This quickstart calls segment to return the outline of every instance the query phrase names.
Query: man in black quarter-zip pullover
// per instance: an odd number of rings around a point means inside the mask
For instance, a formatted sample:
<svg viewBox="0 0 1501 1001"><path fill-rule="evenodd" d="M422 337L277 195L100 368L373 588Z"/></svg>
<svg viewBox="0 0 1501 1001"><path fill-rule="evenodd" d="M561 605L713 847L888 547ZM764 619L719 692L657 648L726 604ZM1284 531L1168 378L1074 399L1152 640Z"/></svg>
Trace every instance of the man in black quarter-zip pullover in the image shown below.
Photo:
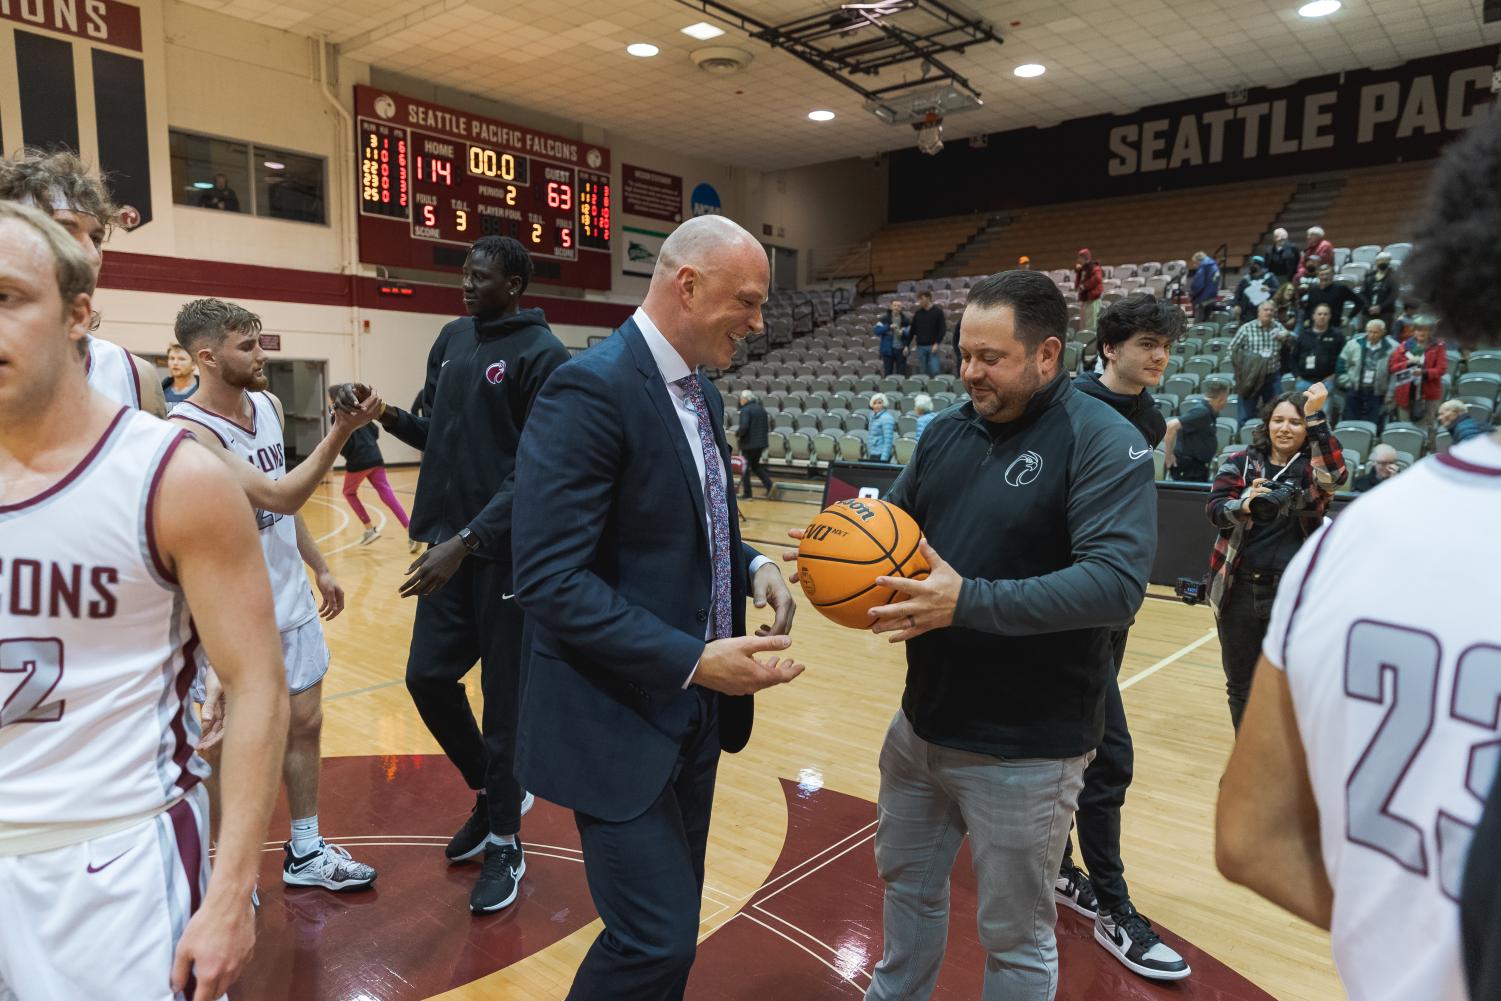
<svg viewBox="0 0 1501 1001"><path fill-rule="evenodd" d="M1136 431L1107 405L1075 390L1060 362L1068 314L1060 291L1043 272L1013 271L989 277L971 288L960 337L961 373L972 400L935 417L887 499L911 513L923 530L931 574L925 581L880 578L909 599L873 609L874 629L907 643L907 688L881 750L880 821L874 845L878 870L886 885L884 956L876 968L867 1001L929 996L938 976L948 922L946 900L932 889L944 882L967 833L978 878L978 928L987 955L982 998L1050 1001L1058 986L1054 883L1086 764L1102 737L1105 690L1113 668L1110 632L1131 618L1142 600L1156 538L1151 452Z"/></svg>

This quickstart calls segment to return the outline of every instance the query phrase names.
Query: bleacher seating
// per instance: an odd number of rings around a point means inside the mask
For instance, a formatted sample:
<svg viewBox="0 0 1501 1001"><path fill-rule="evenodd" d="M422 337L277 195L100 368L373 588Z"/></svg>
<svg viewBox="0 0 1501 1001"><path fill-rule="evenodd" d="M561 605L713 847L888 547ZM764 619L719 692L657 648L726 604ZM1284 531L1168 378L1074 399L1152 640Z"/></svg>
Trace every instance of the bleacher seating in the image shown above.
<svg viewBox="0 0 1501 1001"><path fill-rule="evenodd" d="M899 281L925 275L986 225L986 216L976 214L912 222L888 224L870 235L867 247L847 248L842 259L819 265L819 272L859 279L868 269L874 278L874 288L883 292L896 289Z"/></svg>
<svg viewBox="0 0 1501 1001"><path fill-rule="evenodd" d="M1385 247L1394 240L1409 238L1423 203L1432 173L1432 161L1352 172L1320 223L1331 241L1341 248ZM1343 270L1350 274L1349 263L1362 261L1352 250ZM1394 247L1394 258L1402 256Z"/></svg>

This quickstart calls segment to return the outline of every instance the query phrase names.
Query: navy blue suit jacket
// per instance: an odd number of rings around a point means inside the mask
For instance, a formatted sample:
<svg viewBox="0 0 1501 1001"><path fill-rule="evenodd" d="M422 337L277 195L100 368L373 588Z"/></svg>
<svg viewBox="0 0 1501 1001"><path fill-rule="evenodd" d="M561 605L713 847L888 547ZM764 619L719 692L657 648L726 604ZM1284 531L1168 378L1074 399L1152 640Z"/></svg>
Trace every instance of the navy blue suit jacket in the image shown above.
<svg viewBox="0 0 1501 1001"><path fill-rule="evenodd" d="M671 778L681 745L694 729L699 694L681 687L704 650L712 581L704 491L670 395L640 330L629 319L609 339L557 368L536 398L523 433L517 463L517 499L512 528L516 599L528 616L515 770L521 785L550 801L608 821L626 821L647 810ZM741 542L732 481L726 490L731 537L734 635L743 635L749 564L758 554ZM715 696L719 701L721 747L738 751L748 740L752 719L752 697ZM721 396L701 375L716 442L728 469Z"/></svg>

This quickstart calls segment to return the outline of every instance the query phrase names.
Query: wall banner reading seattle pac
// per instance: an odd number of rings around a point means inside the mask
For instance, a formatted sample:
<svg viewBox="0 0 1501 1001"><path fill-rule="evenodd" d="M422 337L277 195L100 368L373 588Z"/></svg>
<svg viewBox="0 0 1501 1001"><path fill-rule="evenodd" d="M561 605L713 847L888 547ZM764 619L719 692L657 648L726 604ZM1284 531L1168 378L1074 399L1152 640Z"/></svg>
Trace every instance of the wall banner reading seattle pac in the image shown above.
<svg viewBox="0 0 1501 1001"><path fill-rule="evenodd" d="M1354 71L1304 79L1287 86L1250 88L1244 101L1231 105L1224 93L1142 109L1126 115L1102 115L1068 121L1046 129L1029 128L991 135L983 149L953 142L934 158L910 149L892 153L888 212L892 222L1195 186L1381 165L1437 157L1445 144L1487 112L1498 51L1495 45L1415 60L1391 69Z"/></svg>
<svg viewBox="0 0 1501 1001"><path fill-rule="evenodd" d="M664 240L669 234L665 233L624 226L619 229L625 238L623 242L622 274L629 276L651 277Z"/></svg>

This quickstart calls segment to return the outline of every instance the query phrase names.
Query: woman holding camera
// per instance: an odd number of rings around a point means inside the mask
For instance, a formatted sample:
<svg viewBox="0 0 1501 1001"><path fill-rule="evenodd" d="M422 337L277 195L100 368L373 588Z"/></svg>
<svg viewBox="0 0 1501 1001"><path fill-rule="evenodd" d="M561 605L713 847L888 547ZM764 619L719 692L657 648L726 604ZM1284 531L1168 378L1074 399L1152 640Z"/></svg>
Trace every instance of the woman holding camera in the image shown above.
<svg viewBox="0 0 1501 1001"><path fill-rule="evenodd" d="M1339 444L1330 431L1322 408L1329 392L1321 382L1302 393L1283 393L1262 409L1263 424L1254 430L1250 447L1232 454L1221 466L1210 493L1206 512L1220 534L1210 559L1209 601L1216 614L1231 721L1238 731L1281 575L1308 535L1320 525L1333 494L1348 478Z"/></svg>

